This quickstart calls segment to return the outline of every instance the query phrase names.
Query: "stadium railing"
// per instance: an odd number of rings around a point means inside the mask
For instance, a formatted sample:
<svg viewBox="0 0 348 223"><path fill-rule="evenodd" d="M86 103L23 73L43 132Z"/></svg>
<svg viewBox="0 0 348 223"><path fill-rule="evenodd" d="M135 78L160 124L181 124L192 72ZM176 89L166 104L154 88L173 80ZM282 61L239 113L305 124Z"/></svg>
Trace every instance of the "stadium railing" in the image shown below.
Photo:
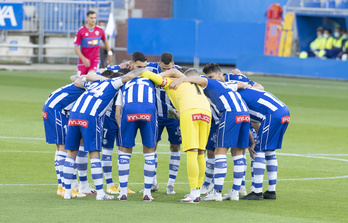
<svg viewBox="0 0 348 223"><path fill-rule="evenodd" d="M110 13L114 14L114 23L116 19L127 19L116 16L115 10L128 11L128 0L99 0L95 1L83 0L31 0L29 1L23 0L23 26L22 30L14 31L1 30L0 48L8 47L29 48L33 48L33 54L25 57L32 57L35 62L37 57L37 62L44 62L44 58L61 58L69 63L70 59L78 59L73 50L73 39L78 29L84 25L87 11L92 10L96 11L97 15L97 24L101 21L108 22ZM29 44L25 42L14 42L10 40L5 41L12 36L24 36L22 35L30 36L34 41ZM56 49L62 54L47 54L48 49ZM51 38L61 38L62 40L55 43L46 39ZM2 55L0 50L0 57L18 57L18 55ZM115 44L111 41L110 43L112 48L115 49ZM116 13L118 14L129 15L126 13ZM119 50L127 50L125 49L116 49ZM66 45L61 43L66 42Z"/></svg>

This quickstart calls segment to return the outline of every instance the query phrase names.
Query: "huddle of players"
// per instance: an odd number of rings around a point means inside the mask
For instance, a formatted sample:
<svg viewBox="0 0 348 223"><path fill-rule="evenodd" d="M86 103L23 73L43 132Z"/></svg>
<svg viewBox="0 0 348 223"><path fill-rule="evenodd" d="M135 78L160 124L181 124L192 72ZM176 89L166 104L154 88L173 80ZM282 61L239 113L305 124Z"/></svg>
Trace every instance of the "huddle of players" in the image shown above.
<svg viewBox="0 0 348 223"><path fill-rule="evenodd" d="M219 201L223 199L238 200L246 168L245 151L248 146L249 138L252 143L249 148L252 159L252 170L253 174L252 193L240 199L275 199L275 190L277 167L277 162L274 150L281 148L282 138L289 121L289 112L286 106L274 96L267 92L250 88L249 84L258 85L241 74L222 74L219 66L214 63L207 64L203 70L207 78L199 77L197 71L191 69L186 73L192 76L188 78L180 72L168 69L180 67L174 65L172 55L168 53L162 54L160 63L147 63L146 57L141 53L137 52L132 55L130 63L131 72L122 77L114 78L130 71L116 66L107 68L116 72L105 72L100 76L90 73L86 77L88 81L78 78L75 83L79 88L72 84L63 87L53 92L43 108L43 113L47 142L57 144L57 171L58 183L65 188L64 198L69 199L74 195L71 184L76 178L76 163L75 158L80 146L80 138L84 139L84 151L90 152L92 176L97 190L97 200L115 199L103 191L103 172L102 167L99 156L102 141L104 141L103 152L107 147L103 163L109 162L109 167L103 169L111 171L111 155L115 137L120 141L116 144L120 146L118 163L120 190L119 200L127 200L127 187L129 171L129 161L137 129L141 131L144 146L143 150L145 159L144 171L145 181L143 195L144 201L152 201L151 190L158 191L158 184L155 175L157 163L156 145L165 126L168 132L171 152L169 180L167 186L167 194L174 194L174 184L180 162L180 121L168 117L168 111L174 109L168 96L162 88L154 85L148 78L138 77L144 71L136 69L146 67L155 73L166 73L162 76L173 76L178 79L172 81L170 88L176 88L183 82L189 82L194 83L200 94L199 86L204 88L204 94L210 99L214 123L211 127L208 145L208 153L206 179L204 184L205 163L199 167L198 185L191 188L191 193L181 202L196 203L200 201L200 194L205 194L211 190L209 184L214 180L214 190L202 199ZM223 184L227 171L226 153L230 147L234 162L234 178L232 190L225 196L221 195ZM267 192L262 194L263 175L265 168L265 158L267 162L267 167L269 178L269 187ZM201 114L197 120L192 114L192 122L203 121L211 124L211 119ZM250 133L250 120L257 131L256 142ZM111 138L101 138L112 131ZM118 125L109 119L116 116ZM113 184L109 177L106 179L108 186ZM63 156L67 150L67 156L64 163ZM67 135L65 140L65 129L68 125ZM119 137L115 136L119 125ZM90 191L86 187L79 192ZM205 141L207 145L208 136L204 136ZM75 192L75 197L83 195ZM190 176L188 168L189 180L191 185ZM67 115L70 109L69 120ZM53 123L47 124L50 119ZM202 184L202 189L197 193ZM101 80L102 76L108 76ZM62 162L64 166L62 171Z"/></svg>

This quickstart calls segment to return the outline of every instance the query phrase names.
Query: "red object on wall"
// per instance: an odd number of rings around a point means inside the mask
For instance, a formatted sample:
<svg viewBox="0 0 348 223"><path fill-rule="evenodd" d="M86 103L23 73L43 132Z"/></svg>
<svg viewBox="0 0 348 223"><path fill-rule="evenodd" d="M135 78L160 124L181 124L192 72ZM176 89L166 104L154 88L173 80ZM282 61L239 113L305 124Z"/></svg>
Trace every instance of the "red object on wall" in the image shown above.
<svg viewBox="0 0 348 223"><path fill-rule="evenodd" d="M264 51L264 55L271 55L276 56L278 55L279 45L281 35L281 31L282 13L283 12L282 7L278 4L273 4L268 7L266 15L267 19L266 26L265 34Z"/></svg>

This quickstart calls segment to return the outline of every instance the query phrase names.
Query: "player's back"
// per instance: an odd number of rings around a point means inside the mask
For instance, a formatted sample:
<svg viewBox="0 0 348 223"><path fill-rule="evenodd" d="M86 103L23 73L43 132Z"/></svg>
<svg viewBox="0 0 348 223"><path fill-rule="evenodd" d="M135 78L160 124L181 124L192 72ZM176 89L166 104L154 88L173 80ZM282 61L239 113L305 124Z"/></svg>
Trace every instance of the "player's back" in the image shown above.
<svg viewBox="0 0 348 223"><path fill-rule="evenodd" d="M220 113L224 111L228 111L247 112L248 110L247 106L237 91L237 83L235 82L224 82L217 80L211 79L207 79L208 81L207 85L204 90L204 92L210 99L219 111Z"/></svg>
<svg viewBox="0 0 348 223"><path fill-rule="evenodd" d="M201 87L196 84L191 83L187 82L184 82L178 86L176 90L172 89L169 89L169 85L167 85L165 89L171 101L178 111L181 113L187 110L194 109L201 109L206 110L210 112L211 111L209 102L205 95L204 96L203 90Z"/></svg>
<svg viewBox="0 0 348 223"><path fill-rule="evenodd" d="M269 92L263 91L257 89L251 88L247 88L249 89L244 89L238 91L248 106L250 110L250 116L252 120L261 121L263 120L266 114L270 114L276 111L280 108L286 107L286 105Z"/></svg>
<svg viewBox="0 0 348 223"><path fill-rule="evenodd" d="M48 99L46 100L45 105L46 106L53 109L61 109L70 110L72 105L85 91L85 89L80 88L76 87L73 83L64 86L52 92Z"/></svg>
<svg viewBox="0 0 348 223"><path fill-rule="evenodd" d="M153 82L146 78L140 77L138 77L128 82L121 88L122 92L123 100L123 104L138 103L153 103L155 106L155 88Z"/></svg>
<svg viewBox="0 0 348 223"><path fill-rule="evenodd" d="M122 86L121 78L114 78L112 79L95 81L87 84L87 91L79 97L73 106L71 110L73 112L95 116L102 116L111 105L116 94L118 89Z"/></svg>

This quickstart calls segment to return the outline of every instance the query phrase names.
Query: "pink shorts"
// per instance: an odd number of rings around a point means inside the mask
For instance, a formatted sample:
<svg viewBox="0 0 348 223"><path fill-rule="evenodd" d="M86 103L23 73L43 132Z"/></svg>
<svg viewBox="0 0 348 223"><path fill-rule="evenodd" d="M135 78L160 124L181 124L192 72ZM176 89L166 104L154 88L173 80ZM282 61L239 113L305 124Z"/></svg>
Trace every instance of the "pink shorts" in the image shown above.
<svg viewBox="0 0 348 223"><path fill-rule="evenodd" d="M85 67L85 66L81 60L79 59L77 71L77 75L81 76L86 75L89 71L94 70L96 71L99 67L99 64L100 60L98 59L99 60L94 60L90 61L90 67Z"/></svg>

